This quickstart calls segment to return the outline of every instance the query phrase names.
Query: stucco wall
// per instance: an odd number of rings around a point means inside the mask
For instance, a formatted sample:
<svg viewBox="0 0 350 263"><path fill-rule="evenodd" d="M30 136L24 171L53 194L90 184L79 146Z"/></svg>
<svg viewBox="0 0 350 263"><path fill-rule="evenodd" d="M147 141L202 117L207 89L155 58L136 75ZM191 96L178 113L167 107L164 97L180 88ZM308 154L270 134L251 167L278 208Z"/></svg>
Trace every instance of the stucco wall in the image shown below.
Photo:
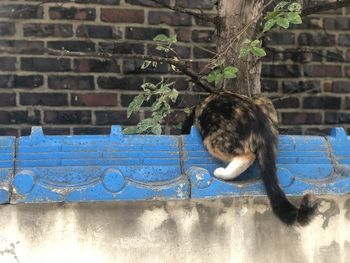
<svg viewBox="0 0 350 263"><path fill-rule="evenodd" d="M4 263L19 262L23 263L36 262L95 262L213 262L296 263L342 263L349 262L350 254L350 195L336 197L324 196L319 209L319 214L312 224L304 228L283 226L273 215L265 197L246 197L209 200L128 202L67 204L7 205L0 206L0 262ZM298 199L292 199L297 203Z"/></svg>

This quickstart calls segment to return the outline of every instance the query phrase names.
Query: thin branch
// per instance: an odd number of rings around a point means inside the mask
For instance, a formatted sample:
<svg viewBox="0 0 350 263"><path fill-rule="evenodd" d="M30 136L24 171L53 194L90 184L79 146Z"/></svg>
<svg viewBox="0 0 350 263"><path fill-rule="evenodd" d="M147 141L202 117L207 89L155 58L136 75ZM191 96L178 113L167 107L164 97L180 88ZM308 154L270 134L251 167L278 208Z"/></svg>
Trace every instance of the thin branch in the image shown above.
<svg viewBox="0 0 350 263"><path fill-rule="evenodd" d="M214 92L214 88L198 74L187 66L186 62L177 60L170 58L161 57L148 55L136 54L113 54L105 52L76 52L64 50L59 50L47 48L30 48L30 51L35 52L39 52L46 53L49 55L53 55L61 57L65 57L69 56L76 57L90 57L108 59L131 59L146 60L158 62L163 63L170 65L174 65L179 71L186 75L190 77L193 82L197 84L201 87L206 91L212 93ZM21 49L8 47L0 47L0 52L5 52L11 54L16 54L20 53L24 51L28 51L28 48Z"/></svg>
<svg viewBox="0 0 350 263"><path fill-rule="evenodd" d="M236 35L231 38L232 40L224 47L224 51L220 52L222 53L217 53L202 69L200 73L201 74L207 70L208 68L214 64L216 60L217 60L221 57L225 57L229 50L234 47L235 43L236 45L242 35L251 27L256 19L258 19L259 16L262 16L263 12L268 6L272 4L274 0L270 0L265 4L264 4L257 16L251 18L251 19L240 31L236 33Z"/></svg>
<svg viewBox="0 0 350 263"><path fill-rule="evenodd" d="M350 0L345 0L341 1L331 2L328 3L320 4L309 7L302 10L302 12L301 16L303 17L314 14L330 10L338 9L339 8L346 7L350 6Z"/></svg>
<svg viewBox="0 0 350 263"><path fill-rule="evenodd" d="M217 16L215 15L204 14L202 10L201 9L200 13L191 11L190 10L179 7L173 6L170 5L161 0L149 0L157 4L162 7L172 10L176 12L187 14L199 19L205 21L209 22L214 23L216 22Z"/></svg>

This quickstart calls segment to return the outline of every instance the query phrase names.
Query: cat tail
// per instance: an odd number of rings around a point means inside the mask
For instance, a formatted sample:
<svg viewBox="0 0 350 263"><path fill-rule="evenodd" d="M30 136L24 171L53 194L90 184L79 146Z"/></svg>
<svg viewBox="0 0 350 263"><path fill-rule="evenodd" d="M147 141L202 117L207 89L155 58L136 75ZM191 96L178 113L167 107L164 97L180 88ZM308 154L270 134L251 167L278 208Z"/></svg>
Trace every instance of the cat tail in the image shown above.
<svg viewBox="0 0 350 263"><path fill-rule="evenodd" d="M292 225L298 223L303 226L311 222L317 208L317 203L313 200L313 196L308 194L303 197L299 208L295 207L287 198L285 194L279 185L279 183L276 171L275 150L277 143L277 137L268 125L270 125L268 121L263 123L262 135L263 137L259 148L258 148L256 153L260 168L260 172L274 213L282 222L288 225Z"/></svg>

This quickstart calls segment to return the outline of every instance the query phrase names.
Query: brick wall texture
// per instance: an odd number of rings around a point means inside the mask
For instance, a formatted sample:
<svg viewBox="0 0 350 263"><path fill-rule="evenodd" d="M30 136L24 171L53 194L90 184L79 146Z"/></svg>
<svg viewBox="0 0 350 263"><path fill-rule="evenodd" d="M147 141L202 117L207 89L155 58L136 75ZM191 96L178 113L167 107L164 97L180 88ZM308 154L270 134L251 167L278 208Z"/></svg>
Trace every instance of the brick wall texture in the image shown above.
<svg viewBox="0 0 350 263"><path fill-rule="evenodd" d="M46 54L39 48L88 52L103 50L117 54L158 54L150 40L159 33L177 34L179 42L177 49L183 58L191 60L194 69L202 67L213 54L204 49L215 50L214 26L184 14L179 14L157 6L149 0L60 0L56 1L0 0L0 47L15 47L18 51L10 54L5 52L0 52L0 135L29 135L31 126L42 125L46 134L101 134L108 133L112 124L133 125L150 113L146 107L129 119L126 116L126 109L132 98L138 94L141 84L146 81L157 81L162 76L177 80L176 86L181 92L174 114L166 120L165 132L179 133L175 127L185 116L181 108L188 105L193 105L205 95L199 88L187 82L185 76L175 74L165 65L146 71L139 69L143 61L117 59L113 61L97 57L83 58L71 56L55 56ZM262 90L272 98L279 112L282 133L326 134L333 126L344 126L350 133L350 9L346 8L307 17L303 25L295 26L287 31L274 31L266 38L265 43L269 51L268 57L264 59L262 74ZM195 10L201 8L206 13L217 13L209 0L165 0L166 3L173 4Z"/></svg>

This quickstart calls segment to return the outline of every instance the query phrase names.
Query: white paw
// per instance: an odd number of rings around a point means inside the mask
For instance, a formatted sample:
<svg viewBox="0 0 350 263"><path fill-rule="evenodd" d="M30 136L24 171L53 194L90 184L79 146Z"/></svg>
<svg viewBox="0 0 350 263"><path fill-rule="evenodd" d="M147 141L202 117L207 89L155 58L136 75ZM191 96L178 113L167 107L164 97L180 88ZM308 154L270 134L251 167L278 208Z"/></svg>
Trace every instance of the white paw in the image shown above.
<svg viewBox="0 0 350 263"><path fill-rule="evenodd" d="M216 169L215 168L214 175L215 176L219 178L224 179L225 179L226 175L227 176L225 168L221 167L220 167Z"/></svg>

